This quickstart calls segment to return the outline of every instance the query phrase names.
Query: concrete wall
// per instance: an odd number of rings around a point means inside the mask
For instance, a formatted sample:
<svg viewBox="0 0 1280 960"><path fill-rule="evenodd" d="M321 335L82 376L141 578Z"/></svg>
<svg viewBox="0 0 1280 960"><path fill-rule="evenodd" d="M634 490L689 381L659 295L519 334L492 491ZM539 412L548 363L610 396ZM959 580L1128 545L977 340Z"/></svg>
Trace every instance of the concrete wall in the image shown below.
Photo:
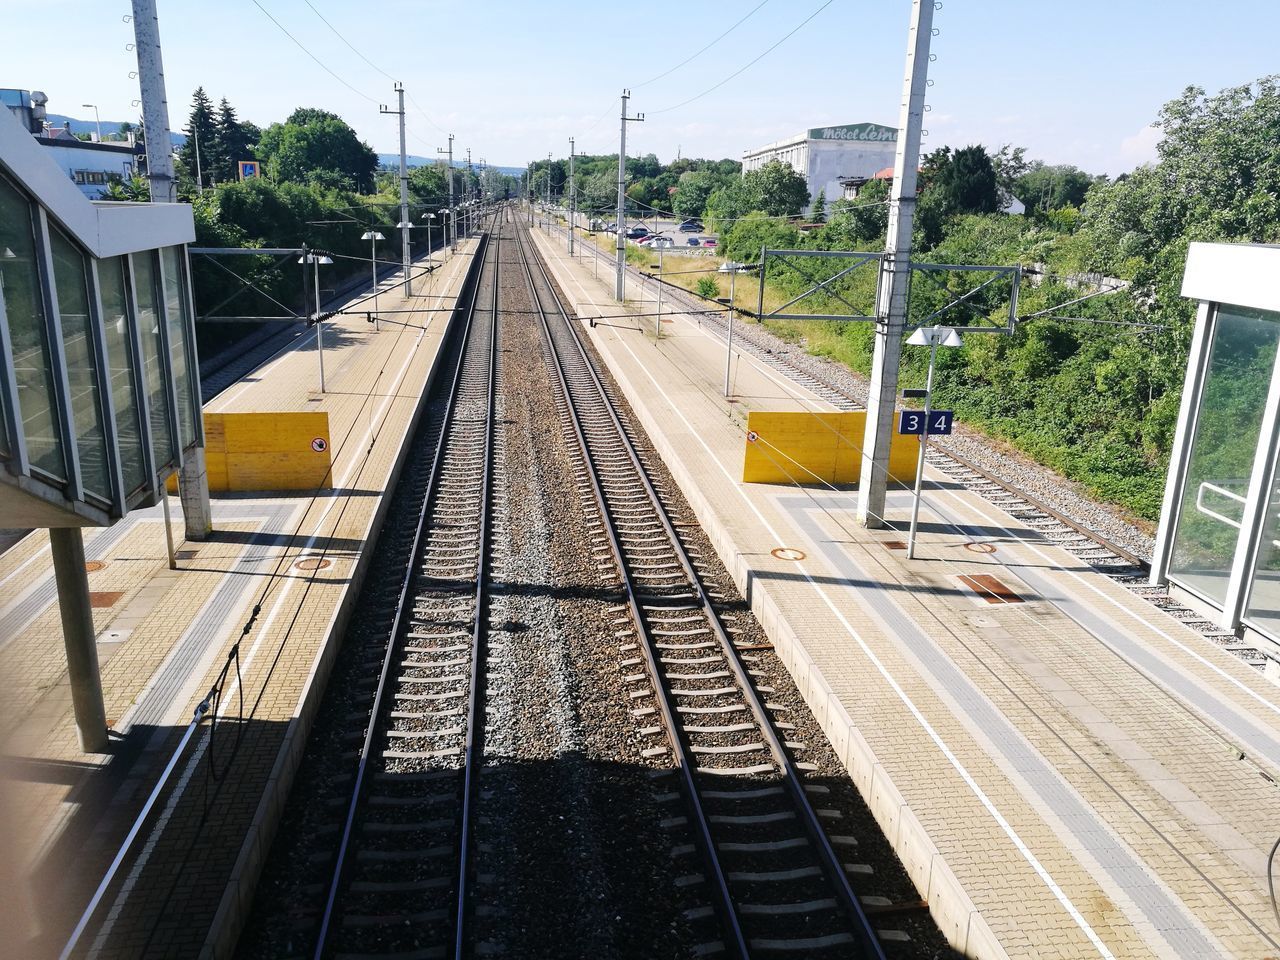
<svg viewBox="0 0 1280 960"><path fill-rule="evenodd" d="M806 175L812 200L820 190L824 189L827 205L844 196L840 178L857 177L869 177L878 171L893 165L896 147L895 142L824 141L809 141L809 165Z"/></svg>

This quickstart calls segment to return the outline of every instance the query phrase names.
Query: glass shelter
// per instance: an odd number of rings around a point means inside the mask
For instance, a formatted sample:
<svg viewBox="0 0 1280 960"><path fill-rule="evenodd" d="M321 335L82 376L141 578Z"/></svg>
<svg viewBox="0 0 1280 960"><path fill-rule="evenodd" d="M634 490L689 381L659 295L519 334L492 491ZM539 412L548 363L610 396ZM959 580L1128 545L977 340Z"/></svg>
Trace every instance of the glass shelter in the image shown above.
<svg viewBox="0 0 1280 960"><path fill-rule="evenodd" d="M88 752L106 750L108 742L92 606L81 527L111 525L134 509L165 497L165 481L179 471L186 525L200 535L209 528L208 496L187 245L195 239L192 209L186 204L90 202L8 110L0 108L0 528L47 528L67 660L67 674L81 747ZM169 536L167 499L165 529Z"/></svg>
<svg viewBox="0 0 1280 960"><path fill-rule="evenodd" d="M1280 298L1280 247L1195 243L1189 250L1182 294L1199 302L1151 574L1153 583L1168 583L1174 596L1212 616L1223 628L1253 633L1255 639L1280 651Z"/></svg>
<svg viewBox="0 0 1280 960"><path fill-rule="evenodd" d="M186 243L195 238L191 210L187 205L92 203L68 183L35 142L3 110L0 132L0 527L56 527L107 525L139 505L155 503L164 482L203 441Z"/></svg>

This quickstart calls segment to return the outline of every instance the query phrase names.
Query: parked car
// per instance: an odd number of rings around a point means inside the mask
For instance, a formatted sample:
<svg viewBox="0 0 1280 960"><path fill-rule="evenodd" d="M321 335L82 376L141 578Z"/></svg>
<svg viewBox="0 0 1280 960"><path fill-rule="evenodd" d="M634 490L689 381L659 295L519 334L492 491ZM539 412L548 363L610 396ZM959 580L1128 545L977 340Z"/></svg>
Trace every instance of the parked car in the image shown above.
<svg viewBox="0 0 1280 960"><path fill-rule="evenodd" d="M656 237L656 235L648 234L637 239L636 243L640 245L649 245Z"/></svg>
<svg viewBox="0 0 1280 960"><path fill-rule="evenodd" d="M691 219L681 223L678 229L682 232L703 232L704 226L701 222Z"/></svg>
<svg viewBox="0 0 1280 960"><path fill-rule="evenodd" d="M635 226L627 231L626 236L629 239L637 240L647 235L651 232L646 227L640 226Z"/></svg>
<svg viewBox="0 0 1280 960"><path fill-rule="evenodd" d="M648 245L652 248L671 248L675 246L674 241L668 237L659 235L659 236L652 237L651 241Z"/></svg>
<svg viewBox="0 0 1280 960"><path fill-rule="evenodd" d="M705 247L709 247L713 248L717 246L717 240L714 238L705 238L701 244Z"/></svg>
<svg viewBox="0 0 1280 960"><path fill-rule="evenodd" d="M687 238L687 245L695 247L701 246L701 238L694 236Z"/></svg>

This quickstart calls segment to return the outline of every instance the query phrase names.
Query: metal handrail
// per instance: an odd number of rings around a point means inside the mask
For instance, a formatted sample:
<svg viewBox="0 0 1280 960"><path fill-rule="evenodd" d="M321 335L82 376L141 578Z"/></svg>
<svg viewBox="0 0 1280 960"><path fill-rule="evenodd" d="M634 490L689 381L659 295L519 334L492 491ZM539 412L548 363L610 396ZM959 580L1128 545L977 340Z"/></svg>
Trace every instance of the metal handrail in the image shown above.
<svg viewBox="0 0 1280 960"><path fill-rule="evenodd" d="M1206 507L1203 500L1206 491L1236 501L1242 505L1246 504L1246 497L1207 481L1202 481L1198 487L1196 501L1196 509L1201 513L1237 529L1241 529L1242 523Z"/></svg>

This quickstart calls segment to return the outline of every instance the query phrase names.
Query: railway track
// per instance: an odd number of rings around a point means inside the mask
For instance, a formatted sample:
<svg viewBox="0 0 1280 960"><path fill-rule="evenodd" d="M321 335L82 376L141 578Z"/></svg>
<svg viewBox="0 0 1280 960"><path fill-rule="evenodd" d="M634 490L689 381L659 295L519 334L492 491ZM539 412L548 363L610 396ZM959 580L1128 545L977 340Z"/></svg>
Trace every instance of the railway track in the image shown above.
<svg viewBox="0 0 1280 960"><path fill-rule="evenodd" d="M463 345L409 553L411 558L399 587L385 652L365 724L364 738L345 808L313 956L392 954L401 957L459 956L468 933L468 909L477 768L483 753L483 676L486 645L491 498L495 475L493 412L497 385L498 240L488 249L462 331Z"/></svg>
<svg viewBox="0 0 1280 960"><path fill-rule="evenodd" d="M687 828L694 842L677 846L672 853L688 866L684 881L705 891L707 904L685 914L704 937L697 954L884 957L877 935L850 884L838 847L853 838L827 835L805 783L804 743L785 740L790 723L775 716L753 681L750 649L734 641L739 629L717 609L717 594L703 587L698 556L687 549L680 532L683 521L671 518L609 391L597 373L539 260L528 250L521 225L519 243L527 280L546 337L547 353L563 401L565 420L583 457L579 487L594 501L600 520L593 530L592 553L602 572L614 574L620 589L613 625L634 718L642 735L655 741L645 755L669 759L673 788L666 796L672 805L683 802L686 813L671 812L666 825Z"/></svg>

